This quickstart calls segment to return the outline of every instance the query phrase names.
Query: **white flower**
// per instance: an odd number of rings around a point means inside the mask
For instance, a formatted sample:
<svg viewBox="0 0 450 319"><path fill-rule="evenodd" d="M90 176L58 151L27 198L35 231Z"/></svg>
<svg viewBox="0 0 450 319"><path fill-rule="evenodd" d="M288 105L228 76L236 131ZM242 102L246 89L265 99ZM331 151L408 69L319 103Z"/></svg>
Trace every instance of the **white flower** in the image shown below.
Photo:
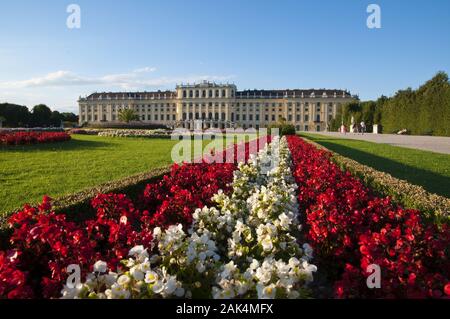
<svg viewBox="0 0 450 319"><path fill-rule="evenodd" d="M152 271L147 271L149 272L146 272L144 281L149 284L155 283L158 279L158 274L156 272Z"/></svg>
<svg viewBox="0 0 450 319"><path fill-rule="evenodd" d="M175 276L171 276L167 278L167 281L164 287L164 290L165 294L170 295L174 293L177 288L177 283L176 278Z"/></svg>
<svg viewBox="0 0 450 319"><path fill-rule="evenodd" d="M161 294L164 290L165 286L164 288L164 284L161 280L157 280L159 281L156 281L152 288L153 292L157 294Z"/></svg>
<svg viewBox="0 0 450 319"><path fill-rule="evenodd" d="M160 227L155 227L153 230L153 236L158 239L161 237L162 232Z"/></svg>
<svg viewBox="0 0 450 319"><path fill-rule="evenodd" d="M102 261L97 261L94 265L94 272L103 273L105 273L107 270L107 263Z"/></svg>
<svg viewBox="0 0 450 319"><path fill-rule="evenodd" d="M265 286L258 284L257 287L258 298L261 299L274 299L276 295L277 289L275 284L272 284L268 286Z"/></svg>
<svg viewBox="0 0 450 319"><path fill-rule="evenodd" d="M137 246L136 246L132 248L129 252L129 256L138 256L142 254L145 250L143 246L141 245Z"/></svg>
<svg viewBox="0 0 450 319"><path fill-rule="evenodd" d="M126 275L122 275L118 278L117 283L118 285L123 286L127 285L131 281L129 277Z"/></svg>
<svg viewBox="0 0 450 319"><path fill-rule="evenodd" d="M272 251L273 247L273 244L271 238L269 236L265 236L261 242L261 244L263 248L264 251Z"/></svg>
<svg viewBox="0 0 450 319"><path fill-rule="evenodd" d="M144 272L143 272L137 268L139 267L134 267L130 269L130 273L133 277L135 280L140 281L144 279Z"/></svg>

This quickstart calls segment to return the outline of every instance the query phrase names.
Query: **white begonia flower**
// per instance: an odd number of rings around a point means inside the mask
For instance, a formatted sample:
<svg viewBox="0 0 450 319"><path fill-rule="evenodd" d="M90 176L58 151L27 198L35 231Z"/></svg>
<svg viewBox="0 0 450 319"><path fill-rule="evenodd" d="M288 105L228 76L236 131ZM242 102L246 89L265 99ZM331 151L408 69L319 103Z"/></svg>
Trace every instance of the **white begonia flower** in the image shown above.
<svg viewBox="0 0 450 319"><path fill-rule="evenodd" d="M280 221L280 226L284 229L288 229L291 223L291 219L284 213L283 213L278 217Z"/></svg>
<svg viewBox="0 0 450 319"><path fill-rule="evenodd" d="M161 236L162 232L160 227L155 227L153 230L153 237L157 239L159 239Z"/></svg>
<svg viewBox="0 0 450 319"><path fill-rule="evenodd" d="M117 283L118 285L123 286L124 286L130 283L131 279L130 280L129 276L125 275L122 275L118 278Z"/></svg>
<svg viewBox="0 0 450 319"><path fill-rule="evenodd" d="M136 266L130 269L130 275L137 281L139 281L144 280L145 275L144 272L137 268L139 267Z"/></svg>
<svg viewBox="0 0 450 319"><path fill-rule="evenodd" d="M270 237L271 236L266 236L261 240L261 244L262 246L264 251L268 251L268 252L272 251L273 247L273 243Z"/></svg>
<svg viewBox="0 0 450 319"><path fill-rule="evenodd" d="M276 295L277 289L275 284L273 284L266 286L258 284L257 287L258 298L261 299L274 299Z"/></svg>
<svg viewBox="0 0 450 319"><path fill-rule="evenodd" d="M170 295L174 293L177 288L177 282L175 278L177 278L174 276L169 276L164 286L164 293L168 295Z"/></svg>
<svg viewBox="0 0 450 319"><path fill-rule="evenodd" d="M94 265L94 272L103 273L107 272L107 263L102 261L97 261Z"/></svg>
<svg viewBox="0 0 450 319"><path fill-rule="evenodd" d="M143 254L146 249L144 249L144 246L140 245L138 246L136 246L132 248L129 252L129 256L139 256Z"/></svg>
<svg viewBox="0 0 450 319"><path fill-rule="evenodd" d="M155 283L158 279L158 274L156 272L152 271L147 271L149 272L146 272L144 281L149 284L151 284Z"/></svg>
<svg viewBox="0 0 450 319"><path fill-rule="evenodd" d="M153 286L152 288L153 292L157 294L161 294L164 290L165 287L163 281L161 280L157 280Z"/></svg>

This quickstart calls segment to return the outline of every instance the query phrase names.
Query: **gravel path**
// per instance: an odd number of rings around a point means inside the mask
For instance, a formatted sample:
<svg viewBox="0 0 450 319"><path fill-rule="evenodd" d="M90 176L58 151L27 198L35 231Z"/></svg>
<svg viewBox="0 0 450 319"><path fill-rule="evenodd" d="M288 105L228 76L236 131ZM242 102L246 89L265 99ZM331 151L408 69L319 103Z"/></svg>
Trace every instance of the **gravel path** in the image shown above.
<svg viewBox="0 0 450 319"><path fill-rule="evenodd" d="M397 146L422 150L431 151L439 153L450 154L450 137L424 136L392 135L394 134L372 134L368 133L363 135L350 133L345 134L334 132L320 132L319 134L332 137L359 140L363 140L378 143L382 143Z"/></svg>

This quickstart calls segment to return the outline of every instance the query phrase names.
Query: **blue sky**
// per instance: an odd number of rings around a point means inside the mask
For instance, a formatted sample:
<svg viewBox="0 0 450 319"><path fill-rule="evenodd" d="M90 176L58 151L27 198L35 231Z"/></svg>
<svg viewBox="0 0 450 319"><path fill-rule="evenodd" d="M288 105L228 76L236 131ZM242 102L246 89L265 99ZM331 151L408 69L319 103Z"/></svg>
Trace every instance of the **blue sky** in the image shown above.
<svg viewBox="0 0 450 319"><path fill-rule="evenodd" d="M416 87L433 76L439 70L450 72L450 1L446 0L330 0L324 1L276 0L209 0L132 0L128 1L108 0L35 0L0 1L0 103L5 101L32 106L41 102L61 111L77 111L77 97L97 91L174 89L176 83L207 79L222 82L234 82L239 89L270 88L336 88L348 89L365 100L393 94L400 88ZM382 29L368 29L366 7L372 3L381 5ZM81 29L68 29L66 8L71 2L81 6Z"/></svg>

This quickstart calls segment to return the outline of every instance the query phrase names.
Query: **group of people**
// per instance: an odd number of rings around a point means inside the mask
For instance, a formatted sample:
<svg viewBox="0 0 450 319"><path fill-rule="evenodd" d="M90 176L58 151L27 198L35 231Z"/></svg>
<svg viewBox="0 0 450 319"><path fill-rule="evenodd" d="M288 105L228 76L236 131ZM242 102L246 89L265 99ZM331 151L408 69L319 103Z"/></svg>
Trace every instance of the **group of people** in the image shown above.
<svg viewBox="0 0 450 319"><path fill-rule="evenodd" d="M352 127L351 132L359 134L359 133L364 134L366 131L366 126L364 121L360 121L362 122L359 124L356 123L352 124L351 129ZM346 134L347 132L347 130L344 124L343 126L342 124L340 132Z"/></svg>

